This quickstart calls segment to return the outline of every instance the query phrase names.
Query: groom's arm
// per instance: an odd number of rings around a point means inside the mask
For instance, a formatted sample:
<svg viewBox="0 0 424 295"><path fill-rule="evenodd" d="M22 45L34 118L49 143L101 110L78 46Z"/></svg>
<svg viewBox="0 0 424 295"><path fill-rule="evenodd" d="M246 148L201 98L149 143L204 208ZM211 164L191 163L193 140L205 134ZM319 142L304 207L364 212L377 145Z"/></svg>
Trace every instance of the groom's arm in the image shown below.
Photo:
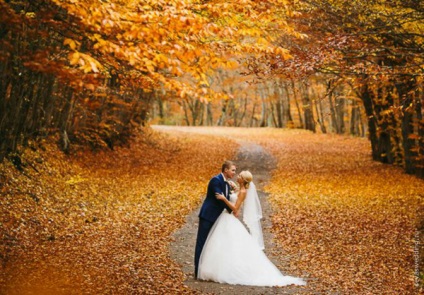
<svg viewBox="0 0 424 295"><path fill-rule="evenodd" d="M217 193L221 194L225 195L226 194L222 191L220 182L218 179L214 178L213 178L211 182L213 193L214 197L216 194ZM224 201L217 199L217 201L221 203L223 207L225 207L230 214L232 212L232 210Z"/></svg>

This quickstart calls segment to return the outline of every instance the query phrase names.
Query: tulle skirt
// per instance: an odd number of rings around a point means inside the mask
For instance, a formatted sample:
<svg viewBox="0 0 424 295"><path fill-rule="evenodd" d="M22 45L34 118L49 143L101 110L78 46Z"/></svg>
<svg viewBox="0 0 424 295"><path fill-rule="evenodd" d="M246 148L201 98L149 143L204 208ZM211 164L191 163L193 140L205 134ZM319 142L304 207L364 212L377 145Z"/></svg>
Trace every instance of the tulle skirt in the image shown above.
<svg viewBox="0 0 424 295"><path fill-rule="evenodd" d="M288 276L284 276L278 269L266 256L256 241L251 236L242 223L235 216L224 211L217 220L211 230L201 254L199 265L198 279L209 280L221 283L245 285L258 286L282 286L294 284L297 285L306 285L305 281L300 278Z"/></svg>

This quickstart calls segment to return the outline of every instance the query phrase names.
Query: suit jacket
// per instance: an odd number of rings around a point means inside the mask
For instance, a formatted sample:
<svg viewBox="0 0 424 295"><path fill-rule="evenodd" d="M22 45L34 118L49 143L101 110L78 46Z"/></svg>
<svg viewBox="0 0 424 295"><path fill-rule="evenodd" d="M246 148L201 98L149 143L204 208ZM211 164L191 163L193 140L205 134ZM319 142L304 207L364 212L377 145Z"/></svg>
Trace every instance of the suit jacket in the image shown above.
<svg viewBox="0 0 424 295"><path fill-rule="evenodd" d="M229 200L230 188L228 183L224 181L224 178L222 174L218 174L212 178L209 182L206 197L202 206L200 210L199 217L207 220L213 223L217 219L224 209L227 209L231 214L232 210L224 203L226 202L219 200L216 199L215 193L220 193L224 195ZM227 192L229 193L226 193L226 187L228 187Z"/></svg>

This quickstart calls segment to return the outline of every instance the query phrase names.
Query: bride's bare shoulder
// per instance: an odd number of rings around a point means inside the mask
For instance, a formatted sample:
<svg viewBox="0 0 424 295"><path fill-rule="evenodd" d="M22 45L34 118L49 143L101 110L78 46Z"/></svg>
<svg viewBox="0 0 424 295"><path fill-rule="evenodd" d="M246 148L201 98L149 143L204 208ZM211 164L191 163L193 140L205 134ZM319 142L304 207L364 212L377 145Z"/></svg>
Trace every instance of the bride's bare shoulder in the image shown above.
<svg viewBox="0 0 424 295"><path fill-rule="evenodd" d="M245 195L247 191L244 187L241 187L239 191L239 197L241 195Z"/></svg>

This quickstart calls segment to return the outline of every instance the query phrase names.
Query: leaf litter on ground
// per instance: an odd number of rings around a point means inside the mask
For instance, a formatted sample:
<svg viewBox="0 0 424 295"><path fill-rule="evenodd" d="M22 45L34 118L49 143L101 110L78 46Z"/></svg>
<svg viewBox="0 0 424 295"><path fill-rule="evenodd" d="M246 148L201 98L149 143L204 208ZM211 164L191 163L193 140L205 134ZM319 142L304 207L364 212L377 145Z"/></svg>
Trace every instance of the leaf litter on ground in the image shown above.
<svg viewBox="0 0 424 295"><path fill-rule="evenodd" d="M95 153L81 151L71 156L63 155L52 143L46 142L42 149L25 151L24 158L35 165L37 170L27 167L24 175L7 162L0 165L1 186L0 245L1 260L0 285L4 294L99 294L110 293L129 294L198 293L184 285L185 278L179 267L170 259L168 248L172 233L181 226L186 215L200 205L210 177L220 170L221 161L234 157L239 141L252 141L261 145L277 159L277 168L273 171L271 181L266 188L274 213L272 217L276 256L289 261L290 273L308 279L308 289L318 294L415 294L414 279L414 236L416 229L417 210L423 206L423 181L403 173L401 169L374 162L370 159L369 144L366 139L329 135L319 135L304 131L266 128L170 128L166 135L147 129L134 140L131 147Z"/></svg>

